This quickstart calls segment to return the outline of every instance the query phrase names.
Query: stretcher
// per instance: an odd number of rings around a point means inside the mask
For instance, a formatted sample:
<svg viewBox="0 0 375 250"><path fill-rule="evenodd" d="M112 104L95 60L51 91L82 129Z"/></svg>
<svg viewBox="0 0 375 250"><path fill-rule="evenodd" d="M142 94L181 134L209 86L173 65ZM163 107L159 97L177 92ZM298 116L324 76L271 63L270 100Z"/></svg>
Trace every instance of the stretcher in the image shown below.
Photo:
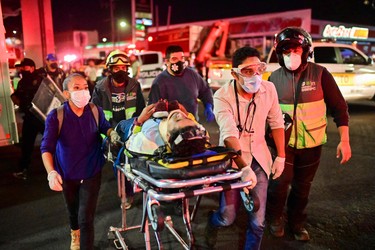
<svg viewBox="0 0 375 250"><path fill-rule="evenodd" d="M181 245L183 249L192 249L195 243L193 232L192 223L196 215L202 196L208 194L234 189L242 189L252 184L250 182L241 182L242 172L232 168L231 163L236 154L233 150L222 147L211 148L202 154L181 159L152 157L136 154L132 154L124 148L112 150L110 143L106 143L107 148L105 153L108 161L112 162L117 176L118 190L118 195L121 200L121 227L110 226L108 234L108 238L112 240L117 249L129 249L121 233L125 233L129 230L138 229L144 234L145 249L151 249L150 228L154 231L157 244L159 250L163 249L163 244L159 233L166 228L177 240ZM135 192L142 192L143 200L142 217L139 225L127 226L125 203L126 199L125 184L125 178L133 182ZM160 202L180 201L181 207L181 215L187 235L183 238L173 226L171 215L164 216ZM259 201L246 193L241 193L245 207L250 212L259 209ZM192 197L196 199L191 212L189 206L189 201Z"/></svg>

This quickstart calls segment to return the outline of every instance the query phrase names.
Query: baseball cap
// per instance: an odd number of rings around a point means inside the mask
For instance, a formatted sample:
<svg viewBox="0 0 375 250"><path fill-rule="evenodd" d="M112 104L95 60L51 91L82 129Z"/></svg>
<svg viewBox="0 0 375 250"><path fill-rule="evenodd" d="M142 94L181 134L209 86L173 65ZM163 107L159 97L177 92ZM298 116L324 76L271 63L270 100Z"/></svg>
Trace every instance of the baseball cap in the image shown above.
<svg viewBox="0 0 375 250"><path fill-rule="evenodd" d="M57 61L57 58L55 54L51 53L49 53L46 58L46 60L53 61Z"/></svg>
<svg viewBox="0 0 375 250"><path fill-rule="evenodd" d="M32 59L28 58L25 58L21 61L20 66L28 66L35 67L35 63Z"/></svg>

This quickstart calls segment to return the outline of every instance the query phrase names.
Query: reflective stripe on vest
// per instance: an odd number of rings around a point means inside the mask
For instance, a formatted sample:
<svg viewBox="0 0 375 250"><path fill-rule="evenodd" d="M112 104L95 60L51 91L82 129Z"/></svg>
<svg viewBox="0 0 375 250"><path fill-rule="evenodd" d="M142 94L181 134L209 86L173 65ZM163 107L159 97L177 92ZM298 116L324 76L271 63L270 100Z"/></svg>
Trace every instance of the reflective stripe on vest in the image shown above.
<svg viewBox="0 0 375 250"><path fill-rule="evenodd" d="M125 119L130 119L136 111L136 107L130 107L126 109L125 110ZM109 120L113 118L113 112L108 110L103 110L103 111L105 115L106 120L111 121Z"/></svg>
<svg viewBox="0 0 375 250"><path fill-rule="evenodd" d="M313 102L305 103L301 103L297 105L297 112L296 110L297 121L294 120L293 116L293 112L294 104L280 104L282 111L289 114L293 119L296 124L294 124L288 144L289 146L294 147L298 149L315 147L323 144L327 142L326 129L327 123L326 110L326 106L323 100ZM295 135L295 129L297 125L297 143L295 147L296 140Z"/></svg>

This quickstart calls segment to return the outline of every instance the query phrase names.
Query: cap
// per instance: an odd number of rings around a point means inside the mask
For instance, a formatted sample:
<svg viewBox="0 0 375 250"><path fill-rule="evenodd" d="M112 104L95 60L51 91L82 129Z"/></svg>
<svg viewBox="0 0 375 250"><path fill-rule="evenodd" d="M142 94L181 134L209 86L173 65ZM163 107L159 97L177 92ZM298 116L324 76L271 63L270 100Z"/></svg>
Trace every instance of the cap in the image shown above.
<svg viewBox="0 0 375 250"><path fill-rule="evenodd" d="M21 61L19 60L17 60L14 65L16 67L21 67L22 65L21 66Z"/></svg>
<svg viewBox="0 0 375 250"><path fill-rule="evenodd" d="M25 58L21 61L20 66L28 66L35 67L35 63L32 59L28 58Z"/></svg>
<svg viewBox="0 0 375 250"><path fill-rule="evenodd" d="M47 55L46 60L53 61L57 61L57 58L55 54L51 53Z"/></svg>

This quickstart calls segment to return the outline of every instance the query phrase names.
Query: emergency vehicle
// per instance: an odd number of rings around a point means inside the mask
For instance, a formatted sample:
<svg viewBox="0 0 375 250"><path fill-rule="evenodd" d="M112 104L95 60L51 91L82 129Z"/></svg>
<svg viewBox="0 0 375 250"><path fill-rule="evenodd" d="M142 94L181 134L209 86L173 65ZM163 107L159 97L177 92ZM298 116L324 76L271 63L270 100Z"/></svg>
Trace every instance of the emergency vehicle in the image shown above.
<svg viewBox="0 0 375 250"><path fill-rule="evenodd" d="M14 105L10 97L12 91L10 79L8 57L5 41L5 36L4 32L0 32L0 95L0 146L4 146L13 144L18 142L17 121L16 123L15 109ZM2 15L0 10L1 19L0 24L3 31L5 30Z"/></svg>
<svg viewBox="0 0 375 250"><path fill-rule="evenodd" d="M375 96L375 66L371 58L365 55L364 53L354 46L347 44L343 44L327 42L313 42L312 46L313 52L313 58L309 59L309 61L314 62L327 68L328 71L332 74L346 101L365 100L372 100ZM231 75L231 62L224 61L218 68L215 64L211 66L211 75L210 73L211 86L218 88L233 79ZM263 79L267 80L272 72L280 67L274 47L270 52L266 60L267 68L263 75Z"/></svg>
<svg viewBox="0 0 375 250"><path fill-rule="evenodd" d="M347 101L362 100L369 100L374 98L375 94L375 66L371 58L367 56L361 51L354 46L347 44L342 44L327 42L313 42L312 46L313 52L313 57L309 60L326 68L332 74L344 97ZM280 67L277 60L277 56L275 50L273 49L268 56L266 63L267 63L267 70L263 75L263 79L268 79L269 75L275 70Z"/></svg>
<svg viewBox="0 0 375 250"><path fill-rule="evenodd" d="M166 49L169 45L178 45L182 47L186 55L184 55L190 59L190 65L195 67L198 72L207 80L211 88L219 87L219 83L215 80L222 76L222 74L226 74L226 70L230 64L230 59L227 57L229 44L228 35L229 25L229 21L217 21L210 26L206 27L196 25L192 25L171 29L153 31L149 32L149 38L153 38L148 43L148 49L156 51L161 51L164 53Z"/></svg>
<svg viewBox="0 0 375 250"><path fill-rule="evenodd" d="M161 52L157 51L141 51L143 52L134 53L137 59L140 63L140 75L138 79L140 83L142 90L148 89L151 88L152 83L156 76L162 72L165 68L164 67L163 57ZM131 72L131 68L130 66L128 70L130 74L131 77L133 74L133 72Z"/></svg>

